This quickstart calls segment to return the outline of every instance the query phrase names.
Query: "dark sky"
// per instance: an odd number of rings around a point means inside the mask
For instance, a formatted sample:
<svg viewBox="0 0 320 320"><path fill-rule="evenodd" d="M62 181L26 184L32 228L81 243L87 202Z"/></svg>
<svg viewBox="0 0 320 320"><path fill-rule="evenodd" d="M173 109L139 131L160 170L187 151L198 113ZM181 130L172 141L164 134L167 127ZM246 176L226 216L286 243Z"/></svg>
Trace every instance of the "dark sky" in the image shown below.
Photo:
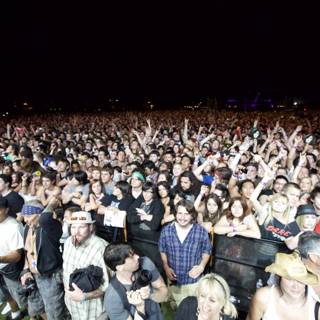
<svg viewBox="0 0 320 320"><path fill-rule="evenodd" d="M268 1L222 1L212 1L211 6L198 3L191 6L158 3L144 4L133 1L121 4L97 5L90 1L82 5L77 2L67 5L50 7L47 3L41 7L30 7L12 2L12 7L1 11L1 101L10 101L16 98L26 98L41 102L55 101L67 103L100 101L108 97L120 97L131 102L152 98L165 105L203 96L237 96L259 91L263 93L317 97L320 93L318 89L319 68L319 21L316 9L305 5L279 4Z"/></svg>

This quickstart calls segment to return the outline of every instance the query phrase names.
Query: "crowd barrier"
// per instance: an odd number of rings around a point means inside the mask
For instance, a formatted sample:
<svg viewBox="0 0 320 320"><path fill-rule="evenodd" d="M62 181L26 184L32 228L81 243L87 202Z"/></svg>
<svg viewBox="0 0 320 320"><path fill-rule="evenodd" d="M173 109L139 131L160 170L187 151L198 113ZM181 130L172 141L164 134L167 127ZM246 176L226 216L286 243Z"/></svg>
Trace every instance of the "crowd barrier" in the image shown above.
<svg viewBox="0 0 320 320"><path fill-rule="evenodd" d="M288 253L291 251L282 243L268 240L260 239L247 238L239 236L232 237L228 237L224 235L215 235L213 245L213 257L210 271L217 273L224 277L230 287L232 299L238 310L244 312L248 312L250 301L257 288L267 285L270 274L264 271L265 267L274 262L275 255L278 251Z"/></svg>

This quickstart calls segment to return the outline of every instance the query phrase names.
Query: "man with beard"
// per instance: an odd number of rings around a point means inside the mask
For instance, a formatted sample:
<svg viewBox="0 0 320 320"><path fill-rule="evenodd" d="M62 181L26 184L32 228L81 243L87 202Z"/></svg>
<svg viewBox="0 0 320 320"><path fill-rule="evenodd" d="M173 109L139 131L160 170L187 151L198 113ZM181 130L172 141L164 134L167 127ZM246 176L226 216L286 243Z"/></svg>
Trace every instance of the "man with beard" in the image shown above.
<svg viewBox="0 0 320 320"><path fill-rule="evenodd" d="M103 296L108 284L109 280L106 266L103 258L105 249L107 242L95 235L93 229L94 222L89 212L81 211L73 212L69 220L71 227L71 237L68 238L65 243L63 257L63 277L66 295L65 300L67 307L73 319L82 320L95 320L101 316L103 312ZM69 287L70 275L77 269L87 268L90 265L101 268L103 272L103 280L99 288L90 292L85 292L78 287L74 282Z"/></svg>

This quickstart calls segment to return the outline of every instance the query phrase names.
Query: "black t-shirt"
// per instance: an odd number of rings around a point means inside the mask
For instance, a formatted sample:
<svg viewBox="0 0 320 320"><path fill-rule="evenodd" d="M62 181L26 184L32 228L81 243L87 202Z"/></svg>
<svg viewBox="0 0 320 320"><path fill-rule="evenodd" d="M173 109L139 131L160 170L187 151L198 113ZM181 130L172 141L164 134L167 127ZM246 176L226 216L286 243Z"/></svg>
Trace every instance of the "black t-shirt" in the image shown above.
<svg viewBox="0 0 320 320"><path fill-rule="evenodd" d="M118 241L119 242L124 242L124 234L123 229L116 228L111 226L104 226L104 215L96 214L95 218L96 222L96 235L102 238L108 242ZM101 200L101 204L105 207L111 206L117 208L122 211L127 211L129 207L134 200L132 196L129 196L119 200L113 195L105 195Z"/></svg>
<svg viewBox="0 0 320 320"><path fill-rule="evenodd" d="M9 212L8 210L8 215L14 218L18 217L17 216L17 213L21 212L24 202L24 200L17 192L13 191L10 192L10 193L3 197L8 201Z"/></svg>
<svg viewBox="0 0 320 320"><path fill-rule="evenodd" d="M264 225L260 226L261 236L262 239L266 239L271 240L278 241L282 242L289 238L293 236L296 236L300 231L298 224L294 221L291 222L286 225L285 225L275 218L273 218L266 226Z"/></svg>

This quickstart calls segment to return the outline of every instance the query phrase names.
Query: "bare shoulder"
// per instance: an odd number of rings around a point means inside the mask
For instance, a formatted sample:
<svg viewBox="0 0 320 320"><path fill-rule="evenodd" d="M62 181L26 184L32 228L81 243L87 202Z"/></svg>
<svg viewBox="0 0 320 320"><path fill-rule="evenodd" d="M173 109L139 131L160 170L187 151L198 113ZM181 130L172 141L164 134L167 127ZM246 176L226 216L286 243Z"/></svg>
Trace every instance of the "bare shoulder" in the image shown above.
<svg viewBox="0 0 320 320"><path fill-rule="evenodd" d="M271 287L265 287L258 289L254 295L250 305L250 307L246 320L260 320L263 316L267 308L267 305L269 298Z"/></svg>
<svg viewBox="0 0 320 320"><path fill-rule="evenodd" d="M268 286L265 286L261 288L256 291L256 295L259 297L265 298L269 296L270 294L270 290L271 292L272 287Z"/></svg>
<svg viewBox="0 0 320 320"><path fill-rule="evenodd" d="M266 306L269 300L270 293L271 287L266 286L257 290L253 297L252 303L254 303L260 306L261 309L265 309Z"/></svg>

